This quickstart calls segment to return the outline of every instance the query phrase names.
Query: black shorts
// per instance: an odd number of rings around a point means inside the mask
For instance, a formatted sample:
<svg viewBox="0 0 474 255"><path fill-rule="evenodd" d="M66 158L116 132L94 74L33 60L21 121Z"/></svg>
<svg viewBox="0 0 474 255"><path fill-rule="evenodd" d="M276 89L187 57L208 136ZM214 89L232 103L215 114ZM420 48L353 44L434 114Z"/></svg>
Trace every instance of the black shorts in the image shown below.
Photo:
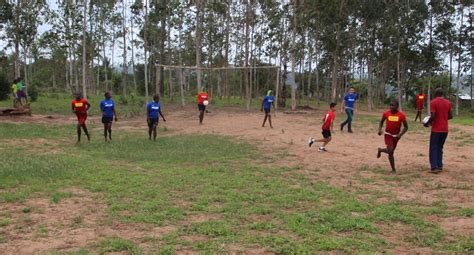
<svg viewBox="0 0 474 255"><path fill-rule="evenodd" d="M323 128L322 133L323 137L326 139L331 137L331 131L329 130L324 130Z"/></svg>
<svg viewBox="0 0 474 255"><path fill-rule="evenodd" d="M103 116L102 119L102 123L105 124L112 123L113 121L113 117L109 117Z"/></svg>
<svg viewBox="0 0 474 255"><path fill-rule="evenodd" d="M199 111L205 111L206 107L204 104L198 104L198 107Z"/></svg>
<svg viewBox="0 0 474 255"><path fill-rule="evenodd" d="M149 127L151 127L149 128L154 127L152 126L156 124L157 126L159 122L159 118L149 118L147 122Z"/></svg>
<svg viewBox="0 0 474 255"><path fill-rule="evenodd" d="M270 108L264 108L264 112L266 113L270 113Z"/></svg>

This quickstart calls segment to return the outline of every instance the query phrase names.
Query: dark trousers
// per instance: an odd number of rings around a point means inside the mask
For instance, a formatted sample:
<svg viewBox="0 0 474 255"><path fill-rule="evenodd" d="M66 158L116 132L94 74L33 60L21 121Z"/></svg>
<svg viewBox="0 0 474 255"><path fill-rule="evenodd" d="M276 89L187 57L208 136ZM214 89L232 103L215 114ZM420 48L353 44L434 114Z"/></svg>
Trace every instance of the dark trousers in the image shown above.
<svg viewBox="0 0 474 255"><path fill-rule="evenodd" d="M442 159L443 157L443 147L447 137L448 133L446 132L431 132L430 140L429 153L429 157L431 168L432 170L437 169L442 169L443 167Z"/></svg>
<svg viewBox="0 0 474 255"><path fill-rule="evenodd" d="M352 120L354 112L354 110L352 109L346 108L345 111L347 115L347 119L342 123L341 124L342 129L347 123L348 126L348 131L352 131Z"/></svg>

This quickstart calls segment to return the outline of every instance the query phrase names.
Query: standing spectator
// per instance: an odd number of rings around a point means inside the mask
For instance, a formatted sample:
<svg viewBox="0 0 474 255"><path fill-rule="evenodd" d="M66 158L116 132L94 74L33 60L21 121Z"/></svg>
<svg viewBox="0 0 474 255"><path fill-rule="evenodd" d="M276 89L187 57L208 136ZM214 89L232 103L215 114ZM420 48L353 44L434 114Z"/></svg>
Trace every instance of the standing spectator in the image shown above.
<svg viewBox="0 0 474 255"><path fill-rule="evenodd" d="M352 86L348 89L348 93L344 96L344 100L343 100L341 112L345 111L347 115L347 119L342 123L340 125L340 129L342 132L344 127L347 123L348 127L348 132L352 134L352 121L354 113L356 100L358 99L358 96L356 92L355 94L355 90Z"/></svg>
<svg viewBox="0 0 474 255"><path fill-rule="evenodd" d="M443 147L447 137L448 133L448 120L453 118L451 102L443 97L444 92L443 92L442 88L437 88L435 91L435 97L430 103L430 118L426 124L423 124L427 127L431 125L431 130L429 150L429 159L431 167L431 173L440 173L443 169Z"/></svg>

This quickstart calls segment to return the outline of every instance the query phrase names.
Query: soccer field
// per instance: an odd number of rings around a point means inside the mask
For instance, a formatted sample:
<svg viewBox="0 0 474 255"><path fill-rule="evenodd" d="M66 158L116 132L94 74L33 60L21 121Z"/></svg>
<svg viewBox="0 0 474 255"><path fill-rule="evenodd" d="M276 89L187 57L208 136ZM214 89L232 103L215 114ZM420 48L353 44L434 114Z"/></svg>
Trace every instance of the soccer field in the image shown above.
<svg viewBox="0 0 474 255"><path fill-rule="evenodd" d="M163 109L167 122L160 123L157 142L148 141L145 116L123 118L113 124L113 142L103 143L101 122L97 113L88 119L93 141L75 145L75 117L61 114L49 116L38 114L31 117L0 117L0 254L91 254L117 252L128 254L216 253L302 253L309 254L328 251L349 253L386 252L395 253L474 252L474 193L472 184L474 180L473 147L474 127L466 125L453 125L445 149L445 171L437 175L430 174L427 160L429 131L410 120L408 133L400 142L396 152L397 174L392 176L386 157L376 159L376 148L383 145L383 139L376 134L379 114L356 113L354 135L336 131L326 153L318 153L317 148L309 148L306 141L309 136L320 137L321 111L308 111L304 114L286 114L279 111L273 119L274 129L260 127L264 115L259 112L247 113L237 109L210 107L202 126L198 125L197 109L190 107ZM338 112L337 123L345 116Z"/></svg>

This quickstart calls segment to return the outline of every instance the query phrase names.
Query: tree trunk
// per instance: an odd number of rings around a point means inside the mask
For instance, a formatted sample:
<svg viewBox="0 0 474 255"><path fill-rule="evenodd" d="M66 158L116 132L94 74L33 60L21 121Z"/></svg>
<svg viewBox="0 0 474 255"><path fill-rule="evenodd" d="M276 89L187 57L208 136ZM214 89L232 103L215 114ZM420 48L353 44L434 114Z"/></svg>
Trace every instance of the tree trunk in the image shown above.
<svg viewBox="0 0 474 255"><path fill-rule="evenodd" d="M184 107L185 105L184 87L185 85L184 79L183 70L181 67L179 70L179 74L180 80L179 78L180 86L180 92L181 102L181 106Z"/></svg>
<svg viewBox="0 0 474 255"><path fill-rule="evenodd" d="M166 28L166 19L167 15L163 13L160 22L160 30L161 34L160 43L160 48L159 63L164 65L165 61L165 48ZM160 69L158 73L159 77L157 77L158 83L157 81L156 93L162 95L164 94L164 70L162 66L158 67ZM160 4L161 8L165 9L167 8L165 0L162 0Z"/></svg>
<svg viewBox="0 0 474 255"><path fill-rule="evenodd" d="M83 46L82 53L82 83L83 97L87 99L86 80L87 75L86 64L86 37L87 15L87 0L84 0L83 20L82 35L82 42Z"/></svg>
<svg viewBox="0 0 474 255"><path fill-rule="evenodd" d="M19 23L21 7L20 6L20 0L16 0L15 17L15 50L14 69L14 73L13 71L14 76L13 79L20 77L20 25Z"/></svg>
<svg viewBox="0 0 474 255"><path fill-rule="evenodd" d="M230 46L229 42L230 28L231 24L230 13L230 8L226 11L225 24L226 22L225 35L225 48L224 59L225 63L224 64L226 68L225 70L224 68L224 97L229 98L229 86L228 71L227 67L229 66L229 50Z"/></svg>
<svg viewBox="0 0 474 255"><path fill-rule="evenodd" d="M311 98L311 89L312 71L312 64L313 50L312 43L309 43L308 64L309 64L308 71L308 76L307 81L308 79L307 90L307 99L310 100Z"/></svg>
<svg viewBox="0 0 474 255"><path fill-rule="evenodd" d="M399 108L401 112L402 110L402 90L400 76L400 42L398 42L397 49L397 80L398 96Z"/></svg>
<svg viewBox="0 0 474 255"><path fill-rule="evenodd" d="M196 53L196 62L197 84L197 88L198 92L202 92L201 68L202 38L202 28L201 20L202 4L203 4L202 0L196 0Z"/></svg>
<svg viewBox="0 0 474 255"><path fill-rule="evenodd" d="M372 81L373 65L371 59L367 59L368 74L367 87L367 108L369 112L372 112L374 107L373 106L373 79Z"/></svg>
<svg viewBox="0 0 474 255"><path fill-rule="evenodd" d="M134 17L132 13L130 20L130 28L131 44L130 42L131 50L131 55L132 73L134 89L135 93L138 93L136 77L135 67L134 44L134 26L133 19Z"/></svg>
<svg viewBox="0 0 474 255"><path fill-rule="evenodd" d="M123 76L122 82L123 96L127 96L128 78L127 54L126 37L127 33L126 32L126 1L122 0L122 22L123 42L123 68L122 72Z"/></svg>
<svg viewBox="0 0 474 255"><path fill-rule="evenodd" d="M250 17L250 1L252 0L247 0L245 8L246 8L245 13L246 17L245 20L245 24L244 49L245 53L244 62L244 66L248 68L249 62L249 49ZM244 71L244 83L246 95L246 110L250 112L251 91L249 80L249 69L245 68L247 69L243 69Z"/></svg>
<svg viewBox="0 0 474 255"><path fill-rule="evenodd" d="M295 67L296 63L296 38L297 20L297 16L298 0L296 0L292 3L294 4L293 9L293 20L292 39L292 43L291 64L292 73L291 80L291 108L292 110L296 110L296 76L296 72Z"/></svg>
<svg viewBox="0 0 474 255"><path fill-rule="evenodd" d="M148 78L148 65L147 46L147 42L148 44L147 37L147 30L148 10L148 0L145 0L145 9L144 28L144 75L145 95L145 99L147 102L149 97Z"/></svg>
<svg viewBox="0 0 474 255"><path fill-rule="evenodd" d="M167 70L169 71L169 95L170 101L173 101L173 91L172 76L172 71L171 69Z"/></svg>
<svg viewBox="0 0 474 255"><path fill-rule="evenodd" d="M463 14L464 7L461 3L460 10L461 16L461 20L460 22L461 26L459 32L459 40L458 59L457 75L456 90L456 98L455 96L456 102L455 109L455 113L458 117L459 113L459 92L460 82L462 59L462 55L463 51L462 46L462 27L464 15ZM451 95L448 95L448 99L449 99Z"/></svg>
<svg viewBox="0 0 474 255"><path fill-rule="evenodd" d="M316 53L316 70L315 68L316 74L316 97L318 105L320 104L321 97L320 92L320 85L319 68L319 49Z"/></svg>

